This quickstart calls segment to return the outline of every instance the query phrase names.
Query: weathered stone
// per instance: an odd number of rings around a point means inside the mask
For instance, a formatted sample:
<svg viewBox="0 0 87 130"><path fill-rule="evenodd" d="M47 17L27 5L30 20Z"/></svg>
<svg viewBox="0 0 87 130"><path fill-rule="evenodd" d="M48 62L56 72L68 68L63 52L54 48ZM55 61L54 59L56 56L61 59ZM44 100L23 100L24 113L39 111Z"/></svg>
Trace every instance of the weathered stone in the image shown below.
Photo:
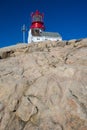
<svg viewBox="0 0 87 130"><path fill-rule="evenodd" d="M56 42L49 41L37 43L27 44L29 45L23 44L18 44L15 46L7 47L0 50L0 130L57 130L87 130L87 39L81 39L79 40L75 40Z"/></svg>

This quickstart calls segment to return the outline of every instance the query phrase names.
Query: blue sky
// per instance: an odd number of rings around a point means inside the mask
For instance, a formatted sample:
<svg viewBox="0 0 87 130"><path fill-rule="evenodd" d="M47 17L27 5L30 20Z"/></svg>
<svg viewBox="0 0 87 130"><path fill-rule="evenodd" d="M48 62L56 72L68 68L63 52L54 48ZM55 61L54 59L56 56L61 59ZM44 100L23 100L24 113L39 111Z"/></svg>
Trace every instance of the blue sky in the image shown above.
<svg viewBox="0 0 87 130"><path fill-rule="evenodd" d="M86 38L87 36L87 0L0 0L0 47L3 47L15 44L21 42L22 42L22 35L21 28L24 23L27 27L27 29L28 31L31 23L30 14L30 13L36 11L37 9L41 12L43 12L45 16L44 19L45 24L46 28L46 31L57 32L59 32L63 38L63 40L77 39L82 38ZM27 41L27 32L26 34L26 43Z"/></svg>

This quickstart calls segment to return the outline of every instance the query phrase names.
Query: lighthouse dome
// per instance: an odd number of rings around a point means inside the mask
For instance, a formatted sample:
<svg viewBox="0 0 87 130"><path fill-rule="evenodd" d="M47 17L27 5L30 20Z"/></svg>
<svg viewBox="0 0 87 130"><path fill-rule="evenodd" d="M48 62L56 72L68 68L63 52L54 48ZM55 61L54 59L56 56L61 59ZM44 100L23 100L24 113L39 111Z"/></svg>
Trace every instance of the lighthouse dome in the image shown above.
<svg viewBox="0 0 87 130"><path fill-rule="evenodd" d="M44 14L41 14L37 9L36 12L31 14L32 20L32 22L35 22L37 21L40 22L38 21L43 22L43 20Z"/></svg>

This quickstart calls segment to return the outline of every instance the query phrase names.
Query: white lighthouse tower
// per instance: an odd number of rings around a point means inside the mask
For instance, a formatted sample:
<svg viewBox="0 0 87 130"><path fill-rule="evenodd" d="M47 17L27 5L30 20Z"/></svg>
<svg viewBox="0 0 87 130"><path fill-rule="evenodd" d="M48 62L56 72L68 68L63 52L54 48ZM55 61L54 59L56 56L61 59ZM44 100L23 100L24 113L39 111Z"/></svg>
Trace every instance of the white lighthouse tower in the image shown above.
<svg viewBox="0 0 87 130"><path fill-rule="evenodd" d="M61 41L62 39L62 38L59 33L45 32L45 28L43 19L44 17L43 13L42 15L37 9L36 12L31 14L31 21L32 21L29 32L28 33L28 43L37 42L48 40L55 41Z"/></svg>

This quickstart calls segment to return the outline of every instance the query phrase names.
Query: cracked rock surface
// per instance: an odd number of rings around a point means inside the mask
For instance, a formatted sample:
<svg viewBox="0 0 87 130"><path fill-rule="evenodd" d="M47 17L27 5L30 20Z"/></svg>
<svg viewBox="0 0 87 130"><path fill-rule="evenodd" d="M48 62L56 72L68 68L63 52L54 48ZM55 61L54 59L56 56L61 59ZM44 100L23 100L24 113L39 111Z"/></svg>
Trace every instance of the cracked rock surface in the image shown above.
<svg viewBox="0 0 87 130"><path fill-rule="evenodd" d="M49 41L26 45L28 44L17 44L17 45L0 49L0 130L87 130L87 39L81 39L79 40L74 40L58 42L53 42Z"/></svg>

